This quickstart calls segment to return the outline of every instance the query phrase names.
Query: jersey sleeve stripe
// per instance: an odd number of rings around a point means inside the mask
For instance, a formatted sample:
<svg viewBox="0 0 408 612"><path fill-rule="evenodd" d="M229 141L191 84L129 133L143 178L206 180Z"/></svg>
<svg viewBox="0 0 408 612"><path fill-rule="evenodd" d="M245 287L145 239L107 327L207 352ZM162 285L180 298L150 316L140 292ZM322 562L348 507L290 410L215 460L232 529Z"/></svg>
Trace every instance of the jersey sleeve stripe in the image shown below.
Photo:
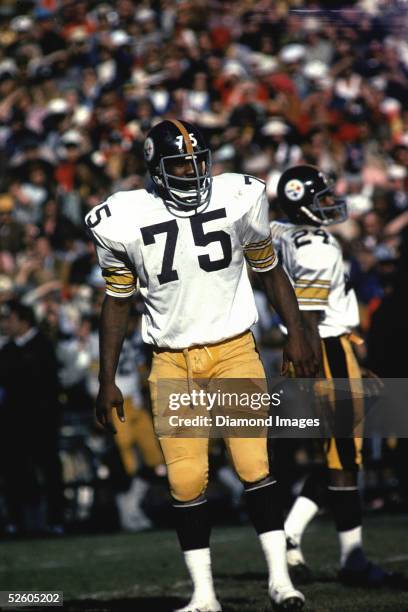
<svg viewBox="0 0 408 612"><path fill-rule="evenodd" d="M106 289L118 293L126 293L130 291L134 291L135 289L134 285L126 286L115 286L111 284L106 284Z"/></svg>
<svg viewBox="0 0 408 612"><path fill-rule="evenodd" d="M136 280L131 271L126 268L115 268L112 267L101 270L106 283L106 294L121 297L126 297L132 295L136 289Z"/></svg>
<svg viewBox="0 0 408 612"><path fill-rule="evenodd" d="M261 259L253 259L247 258L247 262L251 265L255 266L259 266L264 264L266 263L267 264L273 262L275 259L275 254L273 254L268 257Z"/></svg>
<svg viewBox="0 0 408 612"><path fill-rule="evenodd" d="M135 284L135 280L132 274L122 275L113 274L107 275L103 274L104 278L107 283L115 283L120 285Z"/></svg>
<svg viewBox="0 0 408 612"><path fill-rule="evenodd" d="M106 286L105 293L110 296L124 298L129 297L135 293L136 289L132 287L132 290L121 291L117 290L118 289L113 290L107 287Z"/></svg>
<svg viewBox="0 0 408 612"><path fill-rule="evenodd" d="M267 238L261 241L247 244L244 248L245 252L248 249L261 248L268 245L269 244L273 243L272 242L271 236L268 236Z"/></svg>
<svg viewBox="0 0 408 612"><path fill-rule="evenodd" d="M248 260L248 263L253 270L263 270L267 268L268 268L272 269L277 263L277 259L274 253L270 258L268 258L262 262L258 262L258 261L253 262L250 260Z"/></svg>
<svg viewBox="0 0 408 612"><path fill-rule="evenodd" d="M125 268L118 268L112 267L114 268L104 268L103 271L104 274L109 274L109 273L122 275L123 274L132 274L132 273L129 269Z"/></svg>
<svg viewBox="0 0 408 612"><path fill-rule="evenodd" d="M257 243L253 243L252 245L247 245L244 249L244 254L247 261L253 269L259 268L260 269L274 264L276 256L273 248L271 236Z"/></svg>
<svg viewBox="0 0 408 612"><path fill-rule="evenodd" d="M307 299L301 299L301 298L297 300L299 304L318 304L327 305L328 303L327 301L319 299L315 299L311 298Z"/></svg>
<svg viewBox="0 0 408 612"><path fill-rule="evenodd" d="M318 308L319 309L324 308L328 306L328 303L323 301L315 300L317 301L307 300L299 300L298 302L300 310L303 306L313 306Z"/></svg>
<svg viewBox="0 0 408 612"><path fill-rule="evenodd" d="M302 278L295 279L295 285L302 286L317 285L328 286L332 285L330 280L312 279L304 277Z"/></svg>
<svg viewBox="0 0 408 612"><path fill-rule="evenodd" d="M261 261L270 257L274 254L272 245L269 245L261 249L255 249L245 250L245 256L247 260L256 261Z"/></svg>
<svg viewBox="0 0 408 612"><path fill-rule="evenodd" d="M316 287L312 286L308 287L295 287L295 293L298 298L307 298L305 299L316 298L322 300L327 301L329 296L330 290L328 287L324 288Z"/></svg>
<svg viewBox="0 0 408 612"><path fill-rule="evenodd" d="M121 290L122 289L127 289L129 290L133 288L134 286L134 284L133 283L127 284L123 284L109 283L109 286L112 288Z"/></svg>

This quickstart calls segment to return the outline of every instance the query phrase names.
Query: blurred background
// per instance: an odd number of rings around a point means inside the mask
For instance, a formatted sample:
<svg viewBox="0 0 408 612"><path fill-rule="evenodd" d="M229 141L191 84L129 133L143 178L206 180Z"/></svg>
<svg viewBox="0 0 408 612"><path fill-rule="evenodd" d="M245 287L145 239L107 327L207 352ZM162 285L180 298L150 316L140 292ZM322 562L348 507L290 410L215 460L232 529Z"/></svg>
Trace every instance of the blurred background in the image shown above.
<svg viewBox="0 0 408 612"><path fill-rule="evenodd" d="M272 219L281 217L275 200L277 180L284 169L299 162L317 165L332 177L338 193L348 196L349 220L332 228L343 246L350 283L357 293L362 317L359 332L366 342L359 350L360 363L384 377L408 377L407 273L408 269L408 20L405 1L369 0L324 3L316 1L222 0L168 0L99 2L76 0L1 1L0 10L0 527L4 538L39 533L134 531L167 525L169 500L162 457L152 432L146 381L151 357L140 336L141 303L136 299L118 373L127 403L128 422L115 440L94 426L93 403L97 390L98 354L97 323L105 285L82 220L87 212L114 191L140 188L144 185L143 142L149 128L166 117L178 117L199 125L213 150L214 174L233 171L256 175L266 181ZM366 440L364 475L361 482L367 511L407 511L407 440ZM223 445L214 443L211 454L213 476L209 491L217 522L245 523L241 485L227 465ZM270 374L279 372L282 340L275 314L269 310L262 292L254 285L261 319L254 331ZM285 500L288 506L307 470L320 468L323 456L311 443L287 441Z"/></svg>

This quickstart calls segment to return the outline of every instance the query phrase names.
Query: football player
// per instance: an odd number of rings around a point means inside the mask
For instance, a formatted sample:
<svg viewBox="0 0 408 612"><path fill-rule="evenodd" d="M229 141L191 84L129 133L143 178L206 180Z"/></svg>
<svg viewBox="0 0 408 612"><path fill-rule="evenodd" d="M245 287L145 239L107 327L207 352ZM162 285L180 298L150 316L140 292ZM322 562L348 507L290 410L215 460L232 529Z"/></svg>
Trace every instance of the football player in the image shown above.
<svg viewBox="0 0 408 612"><path fill-rule="evenodd" d="M93 236L106 284L106 293L100 320L100 387L97 402L97 419L107 429L113 430L112 409L124 420L122 394L115 384L115 373L126 328L130 303L138 280L145 307L142 325L143 340L153 345L154 353L149 381L156 426L161 407L157 386L162 379L222 378L266 379L250 330L257 317L252 290L247 275L246 262L262 277L266 294L287 325L288 337L284 352L284 370L292 361L298 376L314 376L317 366L304 337L296 297L290 282L277 260L272 245L264 183L252 177L236 174L211 175L211 154L199 130L187 122L170 119L157 124L149 133L144 144L144 155L151 180L146 189L116 193L88 214L85 221ZM221 607L214 590L209 547L210 525L205 494L208 474L208 438L167 437L160 438L173 500L177 533L194 589L192 599L182 611L219 611ZM259 536L269 570L269 593L274 605L286 610L301 609L304 596L294 588L287 573L285 534L275 480L269 472L266 438L229 438L225 441L234 466L245 487L249 515Z"/></svg>
<svg viewBox="0 0 408 612"><path fill-rule="evenodd" d="M347 218L346 200L336 197L326 176L316 168L308 165L299 165L285 171L278 182L277 195L279 204L288 217L289 222L272 221L271 228L274 244L280 255L283 266L292 280L307 334L320 365L319 375L327 379L349 379L350 401L336 397L335 386L333 400L336 421L340 423L342 418L361 423L364 412L361 373L351 343L362 341L352 332L359 324L359 314L356 296L347 279L341 248L335 237L324 228L343 221ZM328 440L325 444L328 472L322 474L327 478L327 498L335 521L340 547L340 580L347 584L374 586L397 583L400 575L386 572L368 561L363 551L361 502L357 482L361 459L362 438L347 437ZM322 490L321 472L310 476L306 481L285 522L288 550L287 555L289 566L294 570L293 575L305 578L309 573L301 549L301 540L304 530L315 515L325 496Z"/></svg>

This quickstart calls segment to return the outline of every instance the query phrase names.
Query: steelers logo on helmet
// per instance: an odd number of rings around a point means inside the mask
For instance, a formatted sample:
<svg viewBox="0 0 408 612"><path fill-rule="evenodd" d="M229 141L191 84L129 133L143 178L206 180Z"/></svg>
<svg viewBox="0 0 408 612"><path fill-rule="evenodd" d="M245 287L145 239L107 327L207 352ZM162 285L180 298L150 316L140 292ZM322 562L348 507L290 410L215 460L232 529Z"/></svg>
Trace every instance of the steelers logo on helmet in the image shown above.
<svg viewBox="0 0 408 612"><path fill-rule="evenodd" d="M154 155L154 143L152 138L148 137L145 141L144 146L144 154L145 158L148 162L151 161Z"/></svg>
<svg viewBox="0 0 408 612"><path fill-rule="evenodd" d="M292 179L287 182L284 188L284 192L286 197L290 200L295 202L301 200L305 193L305 189L304 185L300 180L296 179Z"/></svg>

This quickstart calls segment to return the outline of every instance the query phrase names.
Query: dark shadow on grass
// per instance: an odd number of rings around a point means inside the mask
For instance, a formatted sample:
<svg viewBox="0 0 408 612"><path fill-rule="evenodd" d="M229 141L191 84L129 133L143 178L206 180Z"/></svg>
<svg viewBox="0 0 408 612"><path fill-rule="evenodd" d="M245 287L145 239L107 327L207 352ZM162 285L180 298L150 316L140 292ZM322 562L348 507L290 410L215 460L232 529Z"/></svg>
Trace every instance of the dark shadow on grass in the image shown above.
<svg viewBox="0 0 408 612"><path fill-rule="evenodd" d="M215 575L215 580L220 579L230 581L240 581L244 580L253 581L267 581L267 573L255 572L246 572L237 574L225 573L221 573L217 572Z"/></svg>
<svg viewBox="0 0 408 612"><path fill-rule="evenodd" d="M256 581L267 582L267 574L259 572L246 572L237 574L223 573L218 573L215 575L215 579L222 579L222 580L238 582L245 581ZM334 572L326 571L328 572L321 571L319 572L313 572L312 580L308 581L307 580L307 584L318 583L325 583L336 582L338 581L337 576Z"/></svg>

